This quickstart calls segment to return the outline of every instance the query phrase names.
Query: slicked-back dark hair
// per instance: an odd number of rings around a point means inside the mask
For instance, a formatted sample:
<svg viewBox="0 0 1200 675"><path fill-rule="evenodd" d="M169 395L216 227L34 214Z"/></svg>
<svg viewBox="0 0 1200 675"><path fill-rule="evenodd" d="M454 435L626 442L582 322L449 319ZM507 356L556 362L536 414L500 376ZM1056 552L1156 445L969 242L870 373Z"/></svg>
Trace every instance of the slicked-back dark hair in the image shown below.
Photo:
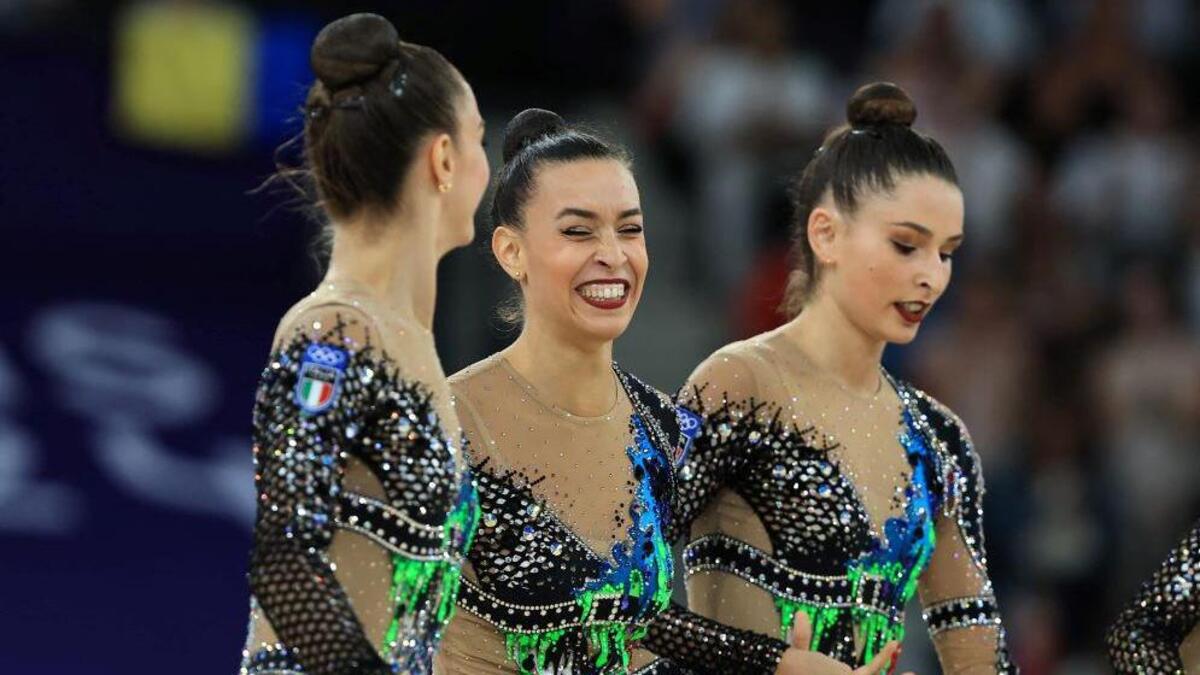
<svg viewBox="0 0 1200 675"><path fill-rule="evenodd" d="M585 160L610 159L629 165L629 156L625 149L594 134L570 126L557 114L547 110L532 108L523 111L514 117L506 127L503 148L503 164L495 179L490 208L490 214L493 227L501 225L523 228L523 209L533 189L537 170L545 164Z"/></svg>
<svg viewBox="0 0 1200 675"><path fill-rule="evenodd" d="M532 108L523 111L514 117L506 127L503 145L503 164L494 181L490 209L491 227L506 226L523 230L525 205L536 187L536 177L539 169L549 164L588 160L615 160L629 168L631 163L628 153L623 147L584 130L571 127L557 114L547 110ZM518 292L498 309L498 317L509 326L518 326L523 317L522 298Z"/></svg>
<svg viewBox="0 0 1200 675"><path fill-rule="evenodd" d="M935 176L957 186L958 178L949 156L937 141L913 130L911 126L916 117L916 108L909 96L899 87L890 83L872 83L859 88L847 103L847 123L832 130L791 189L793 209L793 265L781 309L789 318L798 315L817 284L817 265L808 237L809 216L828 192L838 209L847 215L855 212L864 193L894 190L898 178L916 175Z"/></svg>
<svg viewBox="0 0 1200 675"><path fill-rule="evenodd" d="M303 179L307 191L314 192L318 207L336 220L363 210L388 212L398 204L402 180L412 163L419 143L428 133L456 133L456 102L464 93L462 77L442 55L432 48L401 41L395 28L385 17L363 13L346 16L325 26L314 40L309 60L318 79L309 90L305 105L303 166L298 169L281 169L282 174Z"/></svg>

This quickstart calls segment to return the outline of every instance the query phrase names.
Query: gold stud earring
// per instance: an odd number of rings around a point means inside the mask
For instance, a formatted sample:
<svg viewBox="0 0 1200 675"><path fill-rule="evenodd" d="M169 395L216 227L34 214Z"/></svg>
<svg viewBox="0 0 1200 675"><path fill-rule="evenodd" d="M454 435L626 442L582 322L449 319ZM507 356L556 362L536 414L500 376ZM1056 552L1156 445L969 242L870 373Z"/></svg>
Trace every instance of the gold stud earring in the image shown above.
<svg viewBox="0 0 1200 675"><path fill-rule="evenodd" d="M513 278L515 281L520 282L523 276L523 272L519 272L514 273Z"/></svg>
<svg viewBox="0 0 1200 675"><path fill-rule="evenodd" d="M444 193L448 192L451 188L453 184L447 183L439 183L437 187L440 192Z"/></svg>

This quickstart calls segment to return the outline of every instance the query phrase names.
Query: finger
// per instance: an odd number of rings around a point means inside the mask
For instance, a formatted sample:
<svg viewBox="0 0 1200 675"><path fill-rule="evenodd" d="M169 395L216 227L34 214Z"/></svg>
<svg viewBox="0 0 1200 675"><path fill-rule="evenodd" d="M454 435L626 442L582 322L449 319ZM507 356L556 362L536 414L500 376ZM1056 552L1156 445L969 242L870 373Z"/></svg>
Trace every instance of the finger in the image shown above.
<svg viewBox="0 0 1200 675"><path fill-rule="evenodd" d="M885 645L883 649L868 663L853 671L854 675L878 675L881 671L885 671L891 664L892 659L899 646L898 641L891 641Z"/></svg>
<svg viewBox="0 0 1200 675"><path fill-rule="evenodd" d="M810 650L812 634L812 630L811 623L806 613L802 612L796 612L792 628L792 633L790 642L793 647L806 651Z"/></svg>

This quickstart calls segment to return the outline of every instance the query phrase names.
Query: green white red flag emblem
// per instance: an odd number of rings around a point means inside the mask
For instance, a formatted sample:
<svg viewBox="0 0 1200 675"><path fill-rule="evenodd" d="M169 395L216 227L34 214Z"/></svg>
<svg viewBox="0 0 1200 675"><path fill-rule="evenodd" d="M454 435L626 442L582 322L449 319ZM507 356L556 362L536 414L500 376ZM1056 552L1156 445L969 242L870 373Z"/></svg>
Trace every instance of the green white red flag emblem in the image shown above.
<svg viewBox="0 0 1200 675"><path fill-rule="evenodd" d="M295 391L296 401L303 411L312 414L321 412L329 408L336 400L344 371L348 362L348 354L340 348L327 344L313 343L306 349Z"/></svg>

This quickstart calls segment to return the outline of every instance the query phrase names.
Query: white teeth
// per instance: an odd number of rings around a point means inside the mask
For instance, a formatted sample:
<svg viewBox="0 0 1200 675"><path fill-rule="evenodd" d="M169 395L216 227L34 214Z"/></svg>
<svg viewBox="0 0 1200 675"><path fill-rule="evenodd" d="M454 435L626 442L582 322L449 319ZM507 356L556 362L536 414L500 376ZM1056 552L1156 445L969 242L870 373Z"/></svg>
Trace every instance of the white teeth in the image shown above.
<svg viewBox="0 0 1200 675"><path fill-rule="evenodd" d="M913 313L918 313L924 310L926 306L926 304L922 302L904 302L900 305L907 311Z"/></svg>
<svg viewBox="0 0 1200 675"><path fill-rule="evenodd" d="M624 284L588 284L580 289L580 293L586 297L592 299L614 299L624 297L626 292L626 288Z"/></svg>

